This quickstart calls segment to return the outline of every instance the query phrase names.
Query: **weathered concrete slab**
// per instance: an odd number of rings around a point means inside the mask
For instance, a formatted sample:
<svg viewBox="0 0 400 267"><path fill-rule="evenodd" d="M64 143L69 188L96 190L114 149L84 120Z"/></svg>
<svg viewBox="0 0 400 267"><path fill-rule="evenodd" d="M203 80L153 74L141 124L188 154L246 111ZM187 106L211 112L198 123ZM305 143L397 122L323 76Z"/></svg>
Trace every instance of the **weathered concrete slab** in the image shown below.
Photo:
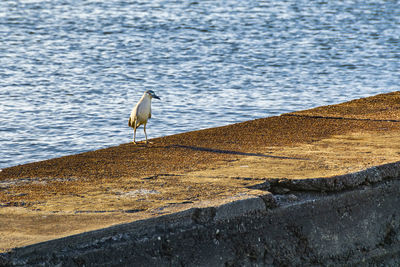
<svg viewBox="0 0 400 267"><path fill-rule="evenodd" d="M299 191L315 191L320 192L356 189L361 186L398 179L400 145L400 122L396 121L400 113L400 92L396 92L341 104L226 126L153 139L151 145L123 144L119 146L5 169L0 172L0 250L5 251L14 248L121 224L144 220L187 210L201 208L213 212L215 207L221 206L219 212L211 215L224 220L234 214L239 215L253 209L255 213L262 204L268 209L275 207L278 199L271 195L287 196L296 202L296 197L291 193Z"/></svg>
<svg viewBox="0 0 400 267"><path fill-rule="evenodd" d="M400 262L400 196L399 192L400 180L393 180L373 185L360 187L356 189L332 194L295 192L293 196L275 196L277 203L275 208L264 208L252 197L220 206L203 208L195 208L168 215L121 225L16 249L0 258L0 263L16 266L58 266L126 266L134 264L136 266L374 266L398 266ZM222 212L225 216L217 217ZM226 210L234 211L232 215Z"/></svg>

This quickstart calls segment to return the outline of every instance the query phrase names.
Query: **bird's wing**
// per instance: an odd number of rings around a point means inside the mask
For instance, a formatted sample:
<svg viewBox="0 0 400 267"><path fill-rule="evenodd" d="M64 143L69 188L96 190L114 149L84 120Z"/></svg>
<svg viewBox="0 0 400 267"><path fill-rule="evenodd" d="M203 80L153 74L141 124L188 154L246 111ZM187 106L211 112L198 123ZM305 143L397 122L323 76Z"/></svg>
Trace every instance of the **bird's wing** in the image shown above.
<svg viewBox="0 0 400 267"><path fill-rule="evenodd" d="M136 106L132 109L131 114L129 118L128 124L130 127L134 127L135 122L137 119L137 117L136 116L138 107Z"/></svg>
<svg viewBox="0 0 400 267"><path fill-rule="evenodd" d="M149 114L148 118L151 118L151 106L149 107L150 109L149 110Z"/></svg>

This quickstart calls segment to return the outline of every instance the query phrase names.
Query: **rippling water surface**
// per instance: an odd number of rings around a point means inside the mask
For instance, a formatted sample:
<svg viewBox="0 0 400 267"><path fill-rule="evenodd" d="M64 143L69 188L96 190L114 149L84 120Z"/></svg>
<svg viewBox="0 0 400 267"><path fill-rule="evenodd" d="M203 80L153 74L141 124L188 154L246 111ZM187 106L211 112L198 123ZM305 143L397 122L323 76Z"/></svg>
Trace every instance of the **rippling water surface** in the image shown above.
<svg viewBox="0 0 400 267"><path fill-rule="evenodd" d="M153 117L148 125L149 138L217 126L309 108L400 89L400 6L398 1L305 1L300 0L274 1L233 0L129 1L117 0L99 1L61 0L38 1L30 0L1 0L0 8L0 168L129 142L133 134L127 123L131 108L146 89L152 89L162 97L162 101L153 100ZM142 127L138 133L138 139L144 138Z"/></svg>

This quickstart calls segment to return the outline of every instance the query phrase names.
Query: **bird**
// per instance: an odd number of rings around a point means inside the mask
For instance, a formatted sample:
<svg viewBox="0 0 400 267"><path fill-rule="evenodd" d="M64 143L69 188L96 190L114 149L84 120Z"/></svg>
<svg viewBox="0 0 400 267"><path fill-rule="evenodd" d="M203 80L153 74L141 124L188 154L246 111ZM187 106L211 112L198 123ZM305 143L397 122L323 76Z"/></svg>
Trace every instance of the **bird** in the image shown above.
<svg viewBox="0 0 400 267"><path fill-rule="evenodd" d="M128 125L134 129L133 142L135 145L136 143L135 139L136 135L136 129L141 125L145 126L144 127L144 131L146 139L146 144L148 144L146 129L147 120L151 118L151 102L152 98L158 99L161 100L159 96L158 96L151 90L146 90L143 95L139 101L133 109L132 109L128 124Z"/></svg>

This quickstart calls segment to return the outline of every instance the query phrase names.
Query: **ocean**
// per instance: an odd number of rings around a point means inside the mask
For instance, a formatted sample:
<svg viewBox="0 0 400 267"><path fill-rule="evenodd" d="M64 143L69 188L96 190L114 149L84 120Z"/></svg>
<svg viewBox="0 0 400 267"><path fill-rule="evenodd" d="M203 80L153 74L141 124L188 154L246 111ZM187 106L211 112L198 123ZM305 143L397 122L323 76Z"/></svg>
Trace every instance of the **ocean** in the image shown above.
<svg viewBox="0 0 400 267"><path fill-rule="evenodd" d="M400 90L400 6L398 1L309 1L299 0L271 1L233 0L130 1L116 0L101 1L61 0L36 1L32 0L1 0L0 8L0 168L113 146L132 141L133 130L127 126L130 112L145 90L152 89L162 100L153 100L152 117L147 126L148 138L158 137L256 119L387 92ZM137 133L137 140L145 138L141 127Z"/></svg>

